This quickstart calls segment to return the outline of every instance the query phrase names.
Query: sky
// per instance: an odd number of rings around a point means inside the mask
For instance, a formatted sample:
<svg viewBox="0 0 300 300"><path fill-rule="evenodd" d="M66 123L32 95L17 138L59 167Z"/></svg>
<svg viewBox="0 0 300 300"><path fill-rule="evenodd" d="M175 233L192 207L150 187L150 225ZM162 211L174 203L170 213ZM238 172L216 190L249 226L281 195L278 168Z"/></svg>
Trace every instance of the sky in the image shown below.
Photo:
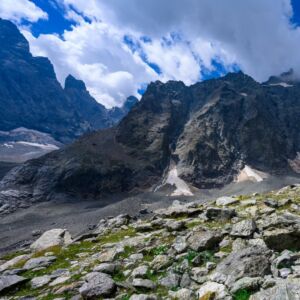
<svg viewBox="0 0 300 300"><path fill-rule="evenodd" d="M84 81L90 93L101 103L108 107L122 104L128 95L138 96L143 93L148 83L157 80L165 81L172 80L180 80L189 85L202 80L222 76L229 72L241 70L261 82L267 80L270 75L276 75L293 68L296 74L300 74L300 0L294 0L143 0L0 0L0 17L13 21L29 41L31 52L36 56L48 56L54 66L58 79L63 87L66 76L70 74Z"/></svg>

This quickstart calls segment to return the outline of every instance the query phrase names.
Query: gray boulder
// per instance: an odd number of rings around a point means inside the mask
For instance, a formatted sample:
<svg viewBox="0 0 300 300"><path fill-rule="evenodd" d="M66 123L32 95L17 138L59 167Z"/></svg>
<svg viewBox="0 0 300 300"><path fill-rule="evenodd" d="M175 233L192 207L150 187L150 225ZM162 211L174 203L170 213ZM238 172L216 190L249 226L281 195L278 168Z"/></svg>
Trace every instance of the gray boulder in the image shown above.
<svg viewBox="0 0 300 300"><path fill-rule="evenodd" d="M300 280L298 279L287 279L285 280L280 280L276 281L276 285L273 287L269 288L265 290L262 290L256 293L250 297L250 300L299 300L300 298Z"/></svg>
<svg viewBox="0 0 300 300"><path fill-rule="evenodd" d="M88 274L84 278L86 282L80 287L79 291L83 299L97 299L104 296L104 297L109 296L114 292L115 288L115 284L111 277L105 273L93 272Z"/></svg>
<svg viewBox="0 0 300 300"><path fill-rule="evenodd" d="M195 251L200 251L209 250L215 248L221 241L223 237L223 235L218 231L207 231L201 230L203 231L197 231L192 233L190 237L188 238L187 242L190 248Z"/></svg>
<svg viewBox="0 0 300 300"><path fill-rule="evenodd" d="M42 267L46 267L53 263L56 259L56 257L54 256L48 256L46 257L41 257L33 258L27 261L23 267L25 270L29 270Z"/></svg>
<svg viewBox="0 0 300 300"><path fill-rule="evenodd" d="M225 206L237 203L238 201L238 199L232 197L224 196L223 197L219 197L216 201L216 205L221 206Z"/></svg>
<svg viewBox="0 0 300 300"><path fill-rule="evenodd" d="M233 209L227 208L209 207L208 207L206 211L205 215L208 219L209 220L229 220L235 216L236 214L235 210Z"/></svg>
<svg viewBox="0 0 300 300"><path fill-rule="evenodd" d="M248 237L252 235L256 229L256 225L254 221L252 220L243 220L233 225L231 230L230 235L234 237Z"/></svg>
<svg viewBox="0 0 300 300"><path fill-rule="evenodd" d="M71 243L72 239L71 240L71 236L69 233L66 229L53 229L43 233L41 237L37 239L34 243L31 244L30 248L34 251L40 251L56 246L63 246Z"/></svg>
<svg viewBox="0 0 300 300"><path fill-rule="evenodd" d="M51 277L47 275L43 275L45 276L41 276L33 278L30 283L32 288L34 289L39 288L47 284L51 281Z"/></svg>
<svg viewBox="0 0 300 300"><path fill-rule="evenodd" d="M159 280L159 284L162 286L166 287L170 289L175 288L179 286L180 278L181 277L177 274L173 273L168 273L165 277Z"/></svg>
<svg viewBox="0 0 300 300"><path fill-rule="evenodd" d="M9 290L9 289L14 287L25 282L27 279L21 276L15 275L10 275L6 276L2 275L4 276L0 276L0 293L6 291L4 290Z"/></svg>
<svg viewBox="0 0 300 300"><path fill-rule="evenodd" d="M149 290L153 290L156 289L156 285L153 281L146 279L135 278L134 280L133 278L132 285L136 288L140 288Z"/></svg>
<svg viewBox="0 0 300 300"><path fill-rule="evenodd" d="M217 266L216 271L217 274L222 274L223 277L227 286L232 286L235 282L241 278L246 277L263 277L271 272L269 259L272 251L268 251L266 248L258 246L250 246L231 253Z"/></svg>

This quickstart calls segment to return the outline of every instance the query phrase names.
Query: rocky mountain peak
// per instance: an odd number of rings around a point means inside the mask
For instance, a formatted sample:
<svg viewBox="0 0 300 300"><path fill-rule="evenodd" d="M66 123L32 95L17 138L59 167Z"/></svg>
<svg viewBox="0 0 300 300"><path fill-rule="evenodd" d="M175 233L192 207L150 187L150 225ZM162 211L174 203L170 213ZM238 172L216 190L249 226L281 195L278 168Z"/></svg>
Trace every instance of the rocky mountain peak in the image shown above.
<svg viewBox="0 0 300 300"><path fill-rule="evenodd" d="M76 79L76 78L71 75L68 75L65 80L65 90L70 89L75 89L79 90L86 91L86 87L85 83L81 80Z"/></svg>
<svg viewBox="0 0 300 300"><path fill-rule="evenodd" d="M128 111L130 111L134 105L136 105L137 102L138 104L138 99L134 96L129 96L126 100L123 105L123 108Z"/></svg>
<svg viewBox="0 0 300 300"><path fill-rule="evenodd" d="M0 42L1 46L0 53L2 53L8 51L12 51L15 53L24 54L29 55L29 44L25 37L21 34L16 25L9 21L0 18Z"/></svg>

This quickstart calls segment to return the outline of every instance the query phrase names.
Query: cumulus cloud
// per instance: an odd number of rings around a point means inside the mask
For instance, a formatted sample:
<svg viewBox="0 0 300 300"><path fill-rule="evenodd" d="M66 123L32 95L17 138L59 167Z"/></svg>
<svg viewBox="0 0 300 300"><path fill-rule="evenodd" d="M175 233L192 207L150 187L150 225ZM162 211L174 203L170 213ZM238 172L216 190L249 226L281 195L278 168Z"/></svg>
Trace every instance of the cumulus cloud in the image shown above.
<svg viewBox="0 0 300 300"><path fill-rule="evenodd" d="M95 98L107 106L118 105L130 94L135 94L140 86L150 81L158 79L164 81L171 79L184 81L188 85L204 78L207 73L216 71L220 73L233 70L236 66L259 81L265 81L270 75L279 74L292 68L300 75L300 58L298 51L300 44L300 29L290 23L293 12L290 0L172 0L153 0L149 1L133 0L55 0L59 7L63 9L66 19L71 19L76 22L71 31L65 31L61 37L51 33L34 38L29 31L25 32L34 54L48 56L54 65L61 84L69 73L85 81L88 88ZM23 0L19 3L29 1Z"/></svg>
<svg viewBox="0 0 300 300"><path fill-rule="evenodd" d="M1 0L0 3L0 17L5 19L9 19L16 22L16 23L20 23L22 20L26 20L31 22L35 22L39 20L40 19L47 19L47 13L42 10L33 3L31 1L25 0L19 0L15 1L9 0Z"/></svg>
<svg viewBox="0 0 300 300"><path fill-rule="evenodd" d="M23 33L29 41L31 46L31 51L36 55L47 56L54 63L56 72L59 80L63 86L66 75L71 74L76 77L84 80L91 94L100 102L109 107L122 104L126 97L132 94L136 94L142 83L156 79L156 73L137 55L133 54L130 50L123 42L123 34L112 27L100 22L83 22L71 31L65 31L62 37L52 34L43 34L36 38L28 31L24 30Z"/></svg>
<svg viewBox="0 0 300 300"><path fill-rule="evenodd" d="M202 44L195 45L194 41L200 38L206 42L221 45L222 51L218 56L229 63L235 60L243 70L258 80L264 80L270 75L282 72L292 67L300 74L300 58L298 51L300 44L300 30L291 25L290 20L293 13L290 0L225 0L188 0L184 1L178 0L154 0L150 1L130 0L125 1L113 0L108 1L96 0L86 1L64 0L65 3L71 4L83 10L92 15L92 8L97 6L98 18L106 22L111 22L118 26L132 29L149 36L158 38L172 32L182 32L193 45L194 51L202 53ZM215 49L210 50L208 56L215 53Z"/></svg>

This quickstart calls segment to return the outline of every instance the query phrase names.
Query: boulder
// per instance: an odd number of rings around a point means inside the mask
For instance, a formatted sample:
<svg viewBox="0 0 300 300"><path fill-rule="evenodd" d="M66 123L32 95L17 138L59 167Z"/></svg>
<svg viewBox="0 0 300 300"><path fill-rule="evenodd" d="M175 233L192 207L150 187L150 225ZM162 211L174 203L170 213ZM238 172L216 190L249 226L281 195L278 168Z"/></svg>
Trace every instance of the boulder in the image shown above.
<svg viewBox="0 0 300 300"><path fill-rule="evenodd" d="M171 299L178 300L178 299L183 300L188 300L193 299L193 295L194 296L192 291L186 288L183 288L179 290L174 292L173 291L169 291L169 295Z"/></svg>
<svg viewBox="0 0 300 300"><path fill-rule="evenodd" d="M45 276L41 276L33 278L30 283L32 288L34 289L39 288L47 284L51 281L51 277L48 275L43 275Z"/></svg>
<svg viewBox="0 0 300 300"><path fill-rule="evenodd" d="M233 209L227 208L209 207L208 207L205 214L208 220L229 220L235 216L236 214L235 210Z"/></svg>
<svg viewBox="0 0 300 300"><path fill-rule="evenodd" d="M41 257L33 258L27 261L23 267L25 270L29 270L37 268L46 267L52 264L56 259L56 257L54 256L48 256L46 257Z"/></svg>
<svg viewBox="0 0 300 300"><path fill-rule="evenodd" d="M179 285L180 280L180 276L178 274L172 273L168 273L166 276L159 280L159 284L162 286L169 288L167 289L172 289L178 287Z"/></svg>
<svg viewBox="0 0 300 300"><path fill-rule="evenodd" d="M112 275L110 274L112 274L116 271L117 267L117 265L113 263L103 263L94 267L93 272L100 272L108 274Z"/></svg>
<svg viewBox="0 0 300 300"><path fill-rule="evenodd" d="M201 286L197 293L198 297L199 300L213 299L216 300L230 300L232 299L230 295L225 286L225 285L214 282L210 282L208 281Z"/></svg>
<svg viewBox="0 0 300 300"><path fill-rule="evenodd" d="M284 228L271 228L263 232L263 238L267 246L271 249L273 249L277 251L281 251L285 249L300 249L300 227L291 226L290 227Z"/></svg>
<svg viewBox="0 0 300 300"><path fill-rule="evenodd" d="M131 275L134 278L145 278L149 270L149 267L147 266L143 265L141 266L140 266L134 269Z"/></svg>
<svg viewBox="0 0 300 300"><path fill-rule="evenodd" d="M152 281L148 279L144 279L137 278L133 279L132 284L135 288L139 288L143 289L152 290L156 289L156 284Z"/></svg>
<svg viewBox="0 0 300 300"><path fill-rule="evenodd" d="M55 246L62 246L70 244L72 240L71 237L70 233L65 229L53 229L43 233L35 242L30 245L30 248L34 251L42 251Z"/></svg>
<svg viewBox="0 0 300 300"><path fill-rule="evenodd" d="M179 202L175 202L173 205L167 208L161 209L155 211L155 214L164 217L171 217L190 216L194 216L201 213L204 210L200 207L199 207L195 204L194 203L182 204Z"/></svg>
<svg viewBox="0 0 300 300"><path fill-rule="evenodd" d="M187 245L186 237L184 236L177 236L173 244L173 247L176 252L176 253L180 253L184 252L187 248L188 244Z"/></svg>
<svg viewBox="0 0 300 300"><path fill-rule="evenodd" d="M248 237L252 235L256 229L256 225L254 221L249 219L250 220L244 220L237 223L232 226L232 231L231 229L230 235L234 237Z"/></svg>
<svg viewBox="0 0 300 300"><path fill-rule="evenodd" d="M218 231L212 231L206 230L208 231L200 230L202 231L197 231L192 233L188 239L187 241L188 245L192 250L197 251L201 251L214 249L221 241L223 237L223 235Z"/></svg>
<svg viewBox="0 0 300 300"><path fill-rule="evenodd" d="M23 283L27 281L27 279L21 276L15 275L10 275L6 276L4 275L0 275L0 294L5 291L15 287L18 285Z"/></svg>
<svg viewBox="0 0 300 300"><path fill-rule="evenodd" d="M25 255L20 255L16 257L15 257L1 265L0 268L0 272L2 272L6 270L11 268L17 264L23 261L25 261L29 259L30 257L30 255L24 254Z"/></svg>
<svg viewBox="0 0 300 300"><path fill-rule="evenodd" d="M157 255L153 260L151 264L151 267L155 270L157 271L167 267L172 264L172 260L169 256L165 255Z"/></svg>
<svg viewBox="0 0 300 300"><path fill-rule="evenodd" d="M238 199L231 197L223 196L225 197L219 197L216 201L216 205L221 206L225 206L237 203L238 201Z"/></svg>
<svg viewBox="0 0 300 300"><path fill-rule="evenodd" d="M185 223L183 221L169 220L168 220L165 225L168 231L177 231L181 230L185 228Z"/></svg>
<svg viewBox="0 0 300 300"><path fill-rule="evenodd" d="M84 279L85 279L85 283L80 287L79 291L83 299L96 299L102 297L110 296L114 291L116 286L114 282L110 276L104 273L94 272L87 274Z"/></svg>
<svg viewBox="0 0 300 300"><path fill-rule="evenodd" d="M106 219L101 219L97 225L95 230L94 231L95 234L102 234L109 230L116 228L119 228L124 225L128 225L129 221L130 223L131 218L129 215L125 214L122 214L115 217L110 218Z"/></svg>
<svg viewBox="0 0 300 300"><path fill-rule="evenodd" d="M277 280L275 286L272 287L265 290L262 290L256 293L250 297L250 300L268 300L272 299L273 300L295 300L300 299L300 283L299 279L288 279L284 280Z"/></svg>
<svg viewBox="0 0 300 300"><path fill-rule="evenodd" d="M233 294L240 290L245 290L254 291L259 290L260 287L263 281L264 280L260 277L252 277L254 278L248 277L243 277L234 283L230 290L231 293Z"/></svg>
<svg viewBox="0 0 300 300"><path fill-rule="evenodd" d="M216 273L221 274L225 280L226 286L232 286L235 282L241 278L246 277L263 277L263 276L271 273L269 258L270 260L271 251L268 251L266 248L258 246L249 246L238 251L230 253L224 260L219 263L216 269Z"/></svg>

